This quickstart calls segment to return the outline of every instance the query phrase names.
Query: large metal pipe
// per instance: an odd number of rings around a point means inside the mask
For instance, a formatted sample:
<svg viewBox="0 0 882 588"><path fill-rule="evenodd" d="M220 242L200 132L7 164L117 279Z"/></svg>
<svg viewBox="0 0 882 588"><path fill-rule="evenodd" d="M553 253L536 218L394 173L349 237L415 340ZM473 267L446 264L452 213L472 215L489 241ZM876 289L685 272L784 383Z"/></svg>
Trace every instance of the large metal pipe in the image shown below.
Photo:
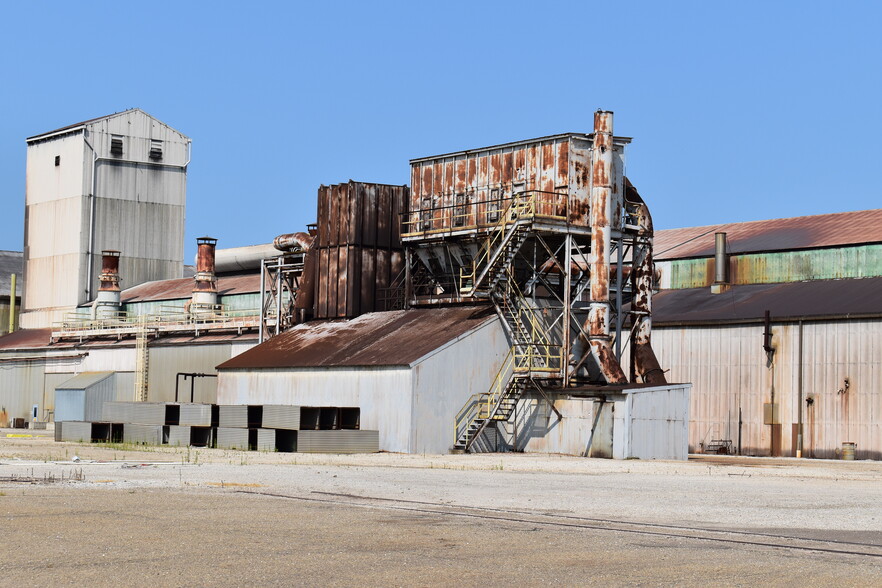
<svg viewBox="0 0 882 588"><path fill-rule="evenodd" d="M666 384L666 378L651 345L651 330L652 324L651 315L654 268L652 257L652 241L654 232L651 216L644 202L638 206L637 220L639 228L638 237L635 241L633 256L633 269L631 273L631 281L634 294L631 307L632 313L632 327L633 367L644 383L656 385Z"/></svg>
<svg viewBox="0 0 882 588"><path fill-rule="evenodd" d="M715 284L729 284L729 266L727 252L727 233L723 232L716 232L715 237Z"/></svg>
<svg viewBox="0 0 882 588"><path fill-rule="evenodd" d="M609 291L611 229L613 210L613 112L598 110L594 116L594 135L590 208L591 249L592 253L589 311L586 326L591 351L605 380L609 383L625 383L627 380L610 344L610 308Z"/></svg>
<svg viewBox="0 0 882 588"><path fill-rule="evenodd" d="M195 281L192 297L192 304L191 308L194 312L207 311L217 304L217 280L215 272L215 252L217 240L210 237L202 237L197 239L197 251Z"/></svg>
<svg viewBox="0 0 882 588"><path fill-rule="evenodd" d="M312 245L316 237L307 233L294 233L297 241L305 252L304 267L298 282L298 291L294 303L297 322L303 322L310 319L314 314L315 286L315 277L318 252ZM284 235L276 238L276 247L280 245L279 241Z"/></svg>
<svg viewBox="0 0 882 588"><path fill-rule="evenodd" d="M10 285L10 305L8 325L8 332L11 333L15 330L15 320L16 298L16 282L17 276L13 273L10 277L11 282Z"/></svg>
<svg viewBox="0 0 882 588"><path fill-rule="evenodd" d="M274 247L280 251L286 252L300 250L305 251L309 250L313 243L314 237L308 233L304 232L294 232L296 233L283 234L276 237L273 242Z"/></svg>

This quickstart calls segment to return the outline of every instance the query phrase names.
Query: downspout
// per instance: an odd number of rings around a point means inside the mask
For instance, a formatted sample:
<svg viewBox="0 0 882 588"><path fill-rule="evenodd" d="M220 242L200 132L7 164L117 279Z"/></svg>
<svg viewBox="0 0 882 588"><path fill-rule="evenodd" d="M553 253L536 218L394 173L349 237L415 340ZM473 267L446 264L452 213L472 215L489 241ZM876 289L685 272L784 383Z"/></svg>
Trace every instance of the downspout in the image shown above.
<svg viewBox="0 0 882 588"><path fill-rule="evenodd" d="M609 255L611 239L613 163L613 112L598 110L594 116L593 162L590 213L591 247L592 253L589 313L586 323L590 350L606 383L625 383L627 379L610 344Z"/></svg>
<svg viewBox="0 0 882 588"><path fill-rule="evenodd" d="M798 419L797 442L796 457L801 459L803 447L803 355L803 322L799 320L798 329L798 364L797 368L798 380L797 386L798 400L797 412Z"/></svg>

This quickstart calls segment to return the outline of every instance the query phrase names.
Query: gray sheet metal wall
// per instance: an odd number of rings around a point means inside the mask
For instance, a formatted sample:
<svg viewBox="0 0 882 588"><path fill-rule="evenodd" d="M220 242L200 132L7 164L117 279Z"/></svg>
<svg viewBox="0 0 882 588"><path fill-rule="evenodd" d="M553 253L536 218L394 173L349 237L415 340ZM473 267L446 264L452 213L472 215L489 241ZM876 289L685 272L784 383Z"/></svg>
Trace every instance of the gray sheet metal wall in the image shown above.
<svg viewBox="0 0 882 588"><path fill-rule="evenodd" d="M218 404L288 404L306 406L349 406L361 408L361 429L380 430L380 448L387 451L410 452L413 422L412 375L410 369L405 367L382 368L343 368L285 369L242 371L226 370L220 373L218 385Z"/></svg>
<svg viewBox="0 0 882 588"><path fill-rule="evenodd" d="M656 328L653 332L653 344L670 380L693 382L689 438L690 451L701 451L700 443L716 439L730 439L736 444L738 435L738 408L742 410L742 452L748 455L768 455L772 454L773 427L764 423L764 404L771 403L773 384L780 428L781 455L794 456L796 438L794 426L798 421L798 366L802 364L804 399L812 398L811 404L803 401L803 457L838 458L842 442L857 443L856 459L882 459L882 373L879 359L882 355L882 320L842 320L803 323L803 357L799 358L799 326L795 323L773 325L773 346L777 349L773 366L769 366L763 348L763 325ZM846 377L850 382L846 391L844 384Z"/></svg>

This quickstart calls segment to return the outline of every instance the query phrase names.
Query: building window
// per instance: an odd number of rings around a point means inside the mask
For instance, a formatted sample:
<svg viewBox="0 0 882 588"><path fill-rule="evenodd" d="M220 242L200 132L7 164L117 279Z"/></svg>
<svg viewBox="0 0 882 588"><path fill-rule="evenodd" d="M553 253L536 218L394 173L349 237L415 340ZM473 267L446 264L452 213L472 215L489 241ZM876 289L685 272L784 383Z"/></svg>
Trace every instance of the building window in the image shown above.
<svg viewBox="0 0 882 588"><path fill-rule="evenodd" d="M56 166L60 166L61 157L59 156L55 156L54 161L54 165Z"/></svg>
<svg viewBox="0 0 882 588"><path fill-rule="evenodd" d="M162 141L154 139L151 139L150 141L149 158L156 160L162 159Z"/></svg>
<svg viewBox="0 0 882 588"><path fill-rule="evenodd" d="M116 155L123 155L123 139L122 135L111 135L111 145L110 150L111 154Z"/></svg>

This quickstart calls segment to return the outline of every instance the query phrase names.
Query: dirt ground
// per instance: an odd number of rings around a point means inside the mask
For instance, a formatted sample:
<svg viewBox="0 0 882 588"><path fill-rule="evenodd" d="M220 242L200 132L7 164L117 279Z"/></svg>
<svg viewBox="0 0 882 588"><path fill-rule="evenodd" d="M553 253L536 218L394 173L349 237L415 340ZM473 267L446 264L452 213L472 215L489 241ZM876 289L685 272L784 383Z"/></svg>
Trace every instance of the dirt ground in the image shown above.
<svg viewBox="0 0 882 588"><path fill-rule="evenodd" d="M310 455L176 448L147 448L56 443L47 436L7 437L22 431L0 430L0 584L17 586L74 585L189 586L244 585L500 585L505 584L745 586L750 585L882 586L882 463L749 458L697 457L687 462L616 461L526 454L448 455Z"/></svg>

